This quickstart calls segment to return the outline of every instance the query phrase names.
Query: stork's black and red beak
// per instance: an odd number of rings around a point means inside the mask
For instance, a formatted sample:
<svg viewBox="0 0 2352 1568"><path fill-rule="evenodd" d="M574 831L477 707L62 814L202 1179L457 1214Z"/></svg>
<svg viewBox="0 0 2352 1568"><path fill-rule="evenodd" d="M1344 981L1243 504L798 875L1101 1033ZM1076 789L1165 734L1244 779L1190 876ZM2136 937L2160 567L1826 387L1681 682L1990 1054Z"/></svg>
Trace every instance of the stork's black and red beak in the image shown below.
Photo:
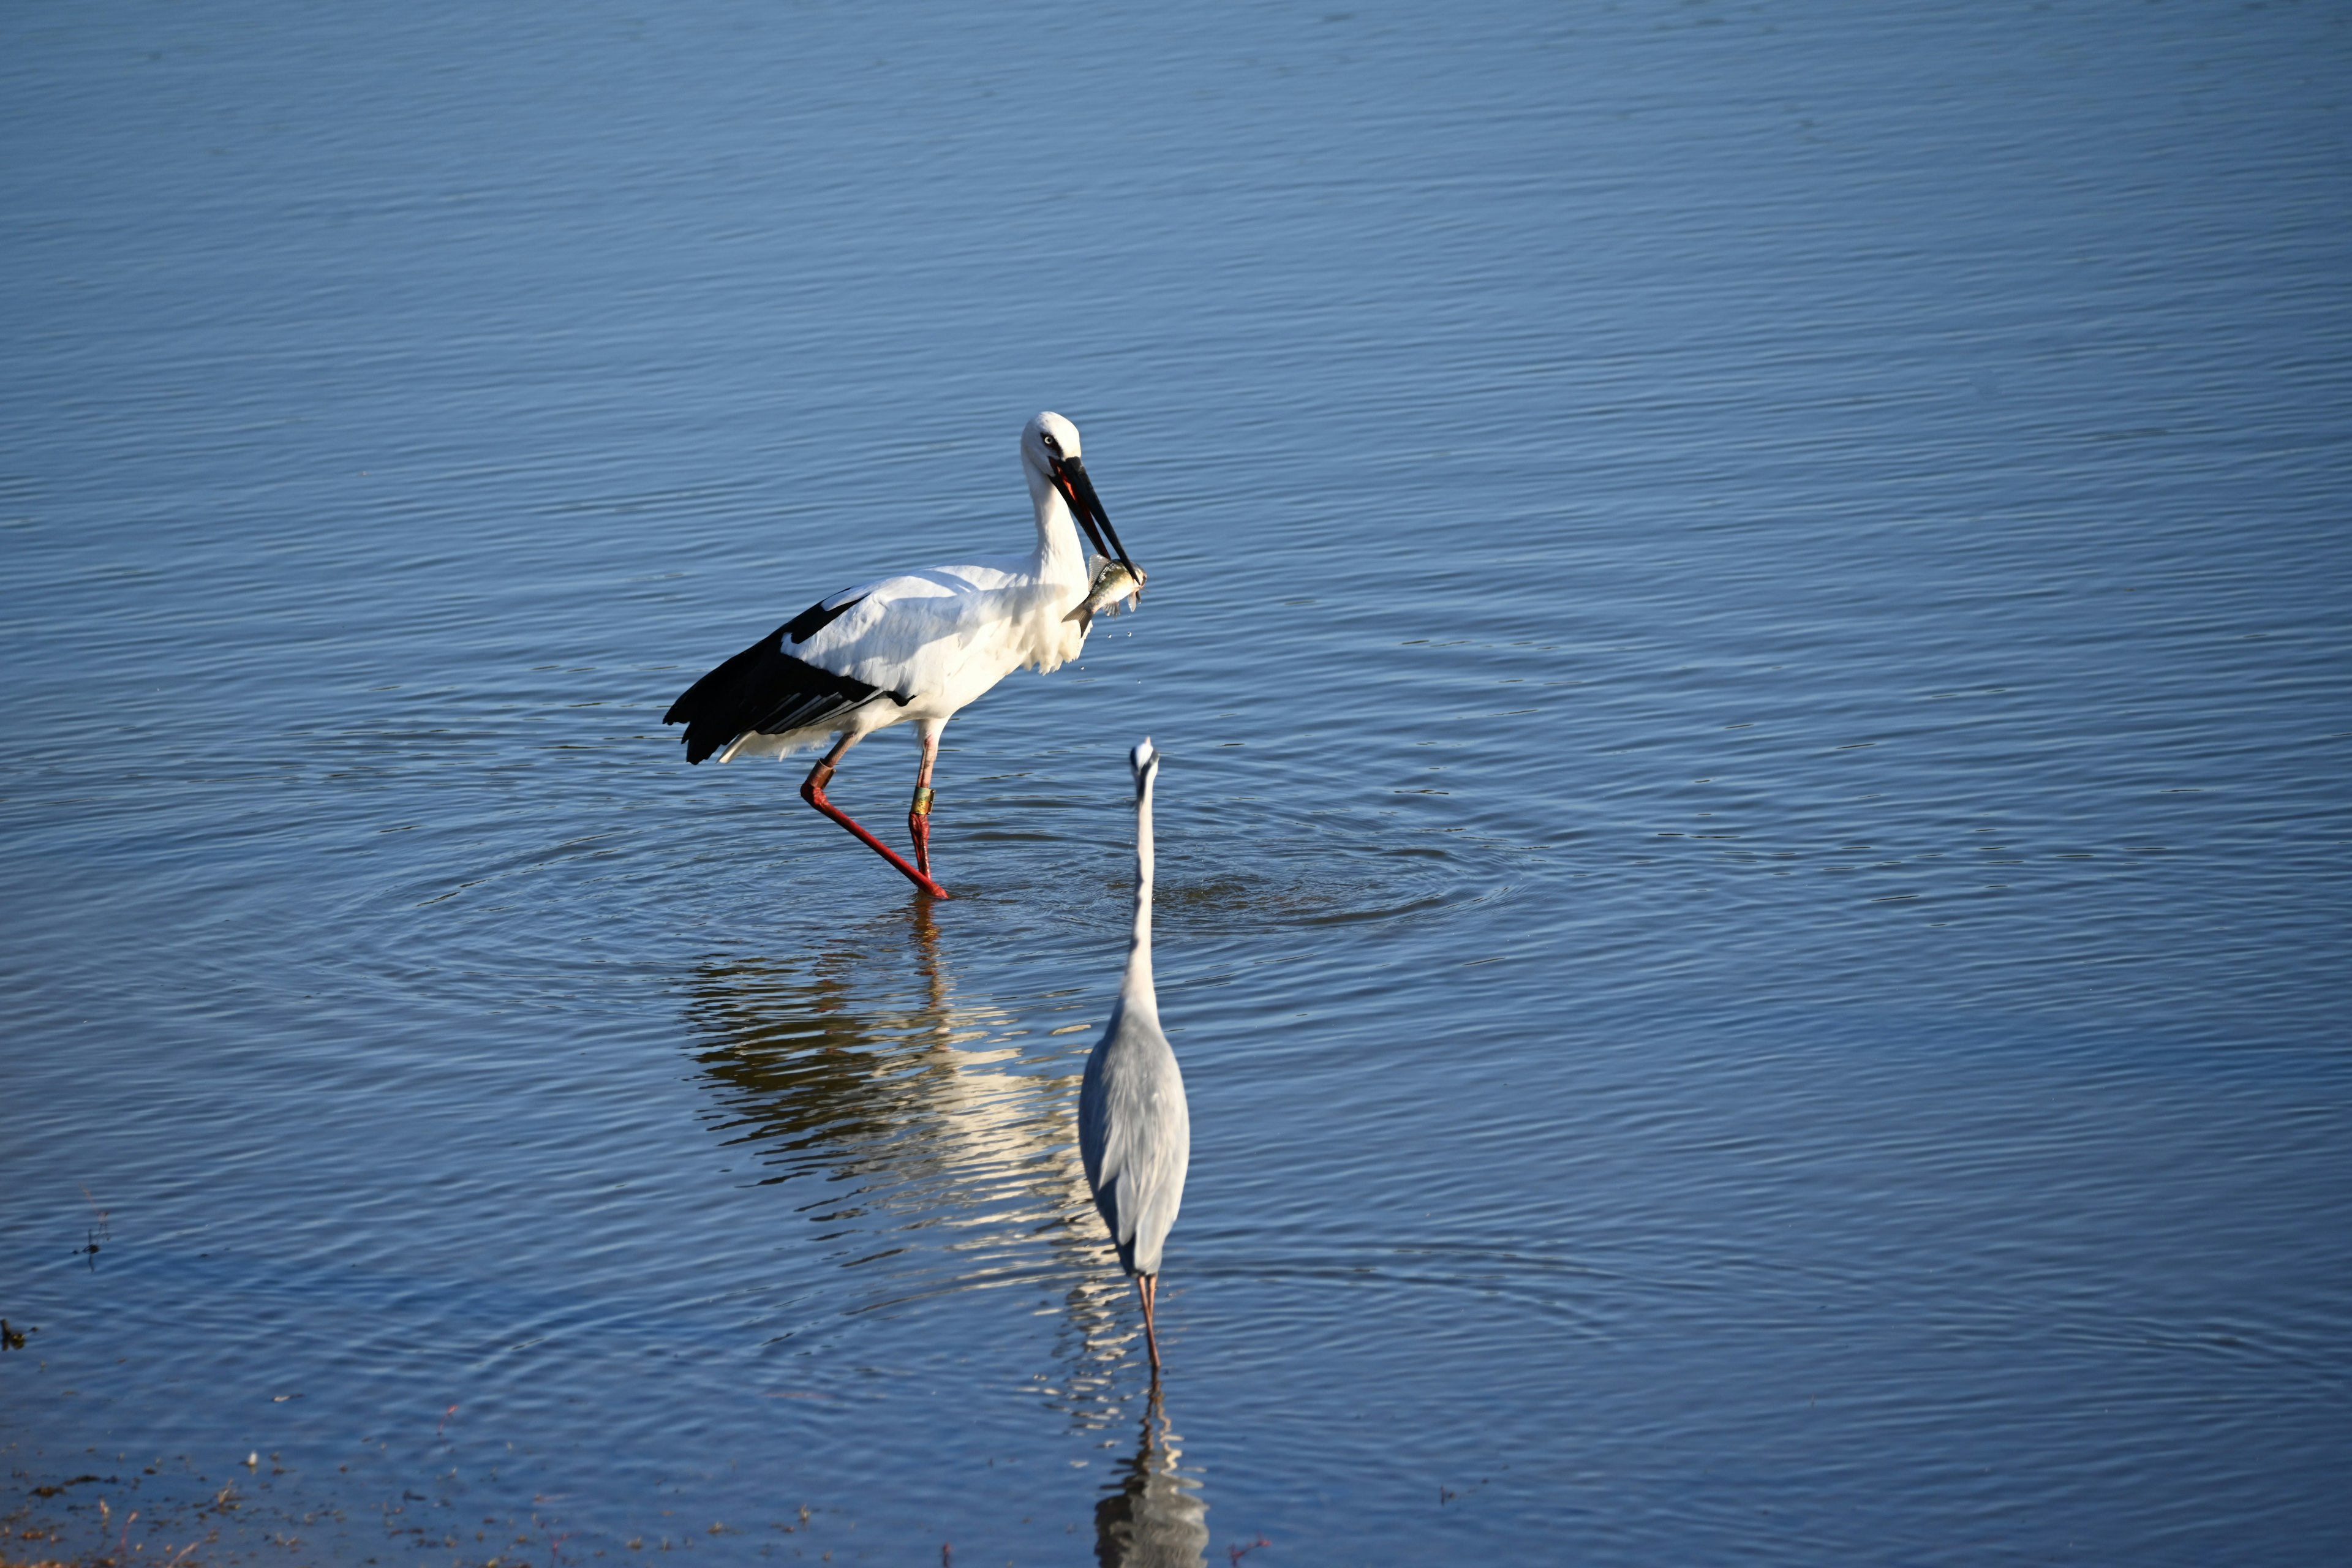
<svg viewBox="0 0 2352 1568"><path fill-rule="evenodd" d="M1123 548L1079 457L1055 457L1050 465L1053 480L1069 507L1074 519L1099 553L1115 558L1140 581L1143 574Z"/></svg>

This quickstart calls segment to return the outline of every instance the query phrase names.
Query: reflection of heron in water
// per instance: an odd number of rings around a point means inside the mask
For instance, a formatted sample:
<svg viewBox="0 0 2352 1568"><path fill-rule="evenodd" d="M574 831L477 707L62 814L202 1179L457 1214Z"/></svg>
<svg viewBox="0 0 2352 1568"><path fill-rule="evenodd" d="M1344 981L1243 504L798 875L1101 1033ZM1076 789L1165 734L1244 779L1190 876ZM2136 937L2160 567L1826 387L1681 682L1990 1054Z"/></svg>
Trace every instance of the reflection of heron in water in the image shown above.
<svg viewBox="0 0 2352 1568"><path fill-rule="evenodd" d="M1056 1049L1049 1066L1024 1056L1016 1013L985 999L960 996L929 904L918 899L907 911L845 927L817 950L782 959L748 958L706 963L690 980L690 1015L707 1041L696 1057L722 1109L714 1125L770 1169L761 1182L809 1193L800 1210L826 1227L829 1249L864 1289L845 1311L961 1289L1040 1284L1062 1296L1061 1373L1047 1383L1085 1426L1095 1426L1117 1407L1109 1377L1132 1333L1116 1309L1120 1288L1103 1276L1068 1105L1077 1086Z"/></svg>
<svg viewBox="0 0 2352 1568"><path fill-rule="evenodd" d="M1156 1388L1147 1404L1139 1449L1117 1486L1097 1501L1096 1511L1097 1559L1104 1568L1201 1568L1209 1541L1205 1502L1199 1494L1199 1482L1180 1471L1181 1440L1169 1426Z"/></svg>

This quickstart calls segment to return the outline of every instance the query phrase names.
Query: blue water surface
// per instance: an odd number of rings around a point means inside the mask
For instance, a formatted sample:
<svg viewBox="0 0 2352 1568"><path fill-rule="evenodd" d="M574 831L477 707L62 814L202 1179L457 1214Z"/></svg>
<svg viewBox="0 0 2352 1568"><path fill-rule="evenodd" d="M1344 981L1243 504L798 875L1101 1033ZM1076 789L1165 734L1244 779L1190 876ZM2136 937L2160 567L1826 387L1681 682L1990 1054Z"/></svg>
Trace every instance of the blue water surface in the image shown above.
<svg viewBox="0 0 2352 1568"><path fill-rule="evenodd" d="M677 1549L738 1562L1282 1563L2321 1563L2352 1549L2352 15L2337 5L1629 5L456 6L104 4L0 9L0 1309L28 1342L0 1356L11 1550L209 1563L571 1563ZM953 900L933 905L798 802L796 764L688 768L661 710L697 675L823 595L886 572L1024 547L1015 435L1043 407L1068 415L1150 593L1055 676L1016 675L947 731L934 846ZM1192 1178L1165 1268L1161 1401L1075 1151L1076 1081L1117 984L1130 865L1123 752L1146 732L1162 745L1159 972L1193 1110ZM915 753L896 731L855 753L834 795L895 837Z"/></svg>

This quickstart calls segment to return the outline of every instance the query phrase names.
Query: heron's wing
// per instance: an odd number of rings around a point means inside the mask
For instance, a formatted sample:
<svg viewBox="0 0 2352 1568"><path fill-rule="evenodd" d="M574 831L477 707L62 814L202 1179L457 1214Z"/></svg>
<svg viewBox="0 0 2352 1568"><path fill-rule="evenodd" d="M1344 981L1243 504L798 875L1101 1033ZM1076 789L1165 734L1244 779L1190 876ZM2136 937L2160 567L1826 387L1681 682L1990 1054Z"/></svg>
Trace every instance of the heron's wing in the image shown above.
<svg viewBox="0 0 2352 1568"><path fill-rule="evenodd" d="M1079 1136L1082 1163L1090 1188L1099 1194L1102 1183L1102 1163L1108 1135L1109 1113L1106 1079L1108 1044L1118 1029L1119 1018L1116 1010L1103 1041L1090 1053L1086 1066L1079 1107Z"/></svg>
<svg viewBox="0 0 2352 1568"><path fill-rule="evenodd" d="M1189 1116L1181 1072L1162 1033L1150 1019L1129 1013L1122 1004L1089 1064L1081 1100L1081 1150L1097 1203L1129 1273L1157 1273L1163 1241L1177 1217L1189 1163Z"/></svg>
<svg viewBox="0 0 2352 1568"><path fill-rule="evenodd" d="M785 641L803 642L860 603L862 596L852 591L820 603L702 677L673 703L663 722L687 725L684 740L689 763L698 763L749 731L771 735L822 726L886 694L903 706L913 697L835 672L782 651Z"/></svg>
<svg viewBox="0 0 2352 1568"><path fill-rule="evenodd" d="M1130 1142L1123 1181L1118 1220L1126 1232L1121 1260L1132 1273L1158 1274L1163 1244L1177 1217L1189 1163L1189 1112L1176 1060L1162 1040L1159 1067L1139 1088L1149 1110L1142 1131Z"/></svg>

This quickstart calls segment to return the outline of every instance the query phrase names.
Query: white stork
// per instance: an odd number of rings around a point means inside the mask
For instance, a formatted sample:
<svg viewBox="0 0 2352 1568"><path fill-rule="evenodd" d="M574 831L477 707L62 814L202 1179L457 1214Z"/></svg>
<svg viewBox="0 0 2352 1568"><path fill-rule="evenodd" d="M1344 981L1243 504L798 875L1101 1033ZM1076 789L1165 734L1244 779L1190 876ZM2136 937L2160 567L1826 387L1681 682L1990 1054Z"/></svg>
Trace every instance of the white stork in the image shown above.
<svg viewBox="0 0 2352 1568"><path fill-rule="evenodd" d="M1115 533L1082 462L1079 431L1064 416L1045 411L1024 427L1019 449L1035 514L1037 542L1031 553L893 576L829 595L700 679L671 705L664 723L684 723L688 763L754 754L785 755L838 738L801 786L802 798L851 832L933 898L950 896L930 875L929 845L932 772L941 731L955 714L1024 665L1050 672L1081 651L1095 609L1140 589L1143 578ZM826 798L824 791L844 754L867 733L904 721L916 724L921 749L908 822L916 859L909 864ZM1079 529L1095 548L1091 558L1080 545Z"/></svg>

